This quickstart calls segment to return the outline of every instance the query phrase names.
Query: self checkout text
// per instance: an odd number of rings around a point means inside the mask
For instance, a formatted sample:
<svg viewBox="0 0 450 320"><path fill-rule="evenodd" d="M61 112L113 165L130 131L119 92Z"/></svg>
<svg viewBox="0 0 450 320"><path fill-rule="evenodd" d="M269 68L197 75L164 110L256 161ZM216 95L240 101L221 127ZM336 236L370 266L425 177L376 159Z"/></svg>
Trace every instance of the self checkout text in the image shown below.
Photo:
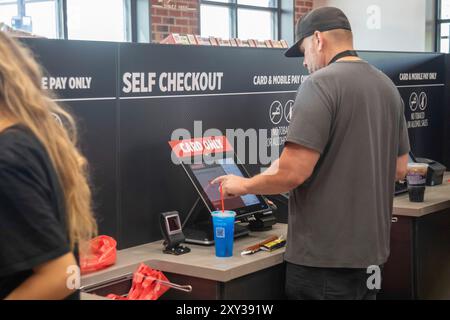
<svg viewBox="0 0 450 320"><path fill-rule="evenodd" d="M157 91L164 93L177 92L196 92L219 91L223 88L222 87L224 72L166 72L158 73L152 72L148 73L136 72L127 72L123 74L122 80L123 82L122 91L127 94L132 93L150 93Z"/></svg>

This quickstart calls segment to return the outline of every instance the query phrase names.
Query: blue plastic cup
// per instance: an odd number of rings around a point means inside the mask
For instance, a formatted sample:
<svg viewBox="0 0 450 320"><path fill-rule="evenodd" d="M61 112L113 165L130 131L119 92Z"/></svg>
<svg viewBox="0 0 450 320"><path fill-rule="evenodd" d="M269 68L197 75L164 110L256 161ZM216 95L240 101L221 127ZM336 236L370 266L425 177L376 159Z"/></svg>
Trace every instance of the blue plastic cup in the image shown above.
<svg viewBox="0 0 450 320"><path fill-rule="evenodd" d="M236 213L233 211L215 211L211 213L213 221L213 226L215 246L215 253L217 257L231 257L233 254L234 230L234 225Z"/></svg>

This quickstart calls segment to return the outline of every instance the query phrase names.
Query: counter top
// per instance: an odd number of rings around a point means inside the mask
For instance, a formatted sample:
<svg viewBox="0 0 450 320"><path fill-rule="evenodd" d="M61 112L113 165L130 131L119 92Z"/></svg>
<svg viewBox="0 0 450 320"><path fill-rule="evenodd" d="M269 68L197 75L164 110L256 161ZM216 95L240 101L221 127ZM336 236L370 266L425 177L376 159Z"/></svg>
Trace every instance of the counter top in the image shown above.
<svg viewBox="0 0 450 320"><path fill-rule="evenodd" d="M192 249L190 253L180 256L176 256L162 253L162 241L159 241L118 251L116 264L104 270L82 276L82 287L104 282L109 280L118 278L127 274L132 273L136 270L140 263L144 263L153 268L161 271L201 278L222 282L226 282L252 273L261 270L283 263L285 248L281 248L271 252L265 252L261 251L252 255L240 256L242 250L247 247L258 243L273 235L286 237L287 231L287 225L278 223L274 225L272 230L263 232L251 232L249 236L236 239L234 243L233 257L227 258L216 258L214 246L203 246L191 244L186 245Z"/></svg>
<svg viewBox="0 0 450 320"><path fill-rule="evenodd" d="M409 198L407 193L394 198L393 214L399 216L421 217L422 216L450 208L450 184L448 181L450 178L450 172L447 172L444 176L443 184L438 186L426 187L424 202L420 203L414 203L409 201Z"/></svg>

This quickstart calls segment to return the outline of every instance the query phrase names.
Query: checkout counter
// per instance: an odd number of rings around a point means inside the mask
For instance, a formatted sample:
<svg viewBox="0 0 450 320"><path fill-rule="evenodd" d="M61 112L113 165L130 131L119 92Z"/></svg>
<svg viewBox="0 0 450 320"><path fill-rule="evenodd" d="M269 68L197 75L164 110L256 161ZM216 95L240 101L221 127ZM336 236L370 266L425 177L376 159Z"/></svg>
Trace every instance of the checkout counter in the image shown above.
<svg viewBox="0 0 450 320"><path fill-rule="evenodd" d="M170 288L160 299L242 300L251 299L284 299L285 268L283 260L285 248L280 248L271 252L261 251L251 255L241 256L241 252L246 248L262 241L273 235L286 237L287 229L287 224L275 224L272 230L261 232L252 232L248 236L235 239L232 258L216 258L214 246L190 245L191 253L179 256L164 254L162 240L151 243L118 251L116 264L104 270L83 276L82 279L81 298L86 300L95 299L112 293L120 295L127 293L131 286L130 276L138 267L140 263L144 263L154 269L161 270L172 283L192 286L192 292L189 293Z"/></svg>
<svg viewBox="0 0 450 320"><path fill-rule="evenodd" d="M142 262L155 269L161 270L171 282L183 285L192 285L192 292L188 293L171 289L164 294L160 299L243 299L284 299L284 276L285 272L283 260L285 249L281 248L272 252L261 252L241 257L240 252L245 248L261 241L272 235L286 235L288 225L278 223L269 231L252 233L246 237L236 239L234 245L234 255L230 258L215 258L214 246L190 245L191 253L180 256L162 254L162 241L155 242L119 251L116 265L102 271L82 276L82 299L97 299L110 293L121 294L128 292L131 284L130 276ZM407 194L394 198L393 222L391 236L391 256L384 269L383 288L378 299L450 299L450 182L450 173L446 173L442 186L427 187L424 203L410 203Z"/></svg>
<svg viewBox="0 0 450 320"><path fill-rule="evenodd" d="M383 272L383 289L379 296L380 299L450 299L450 182L450 172L444 175L443 184L431 187L427 186L425 193L425 200L422 204L409 202L408 193L394 198L393 216L391 234L391 254Z"/></svg>

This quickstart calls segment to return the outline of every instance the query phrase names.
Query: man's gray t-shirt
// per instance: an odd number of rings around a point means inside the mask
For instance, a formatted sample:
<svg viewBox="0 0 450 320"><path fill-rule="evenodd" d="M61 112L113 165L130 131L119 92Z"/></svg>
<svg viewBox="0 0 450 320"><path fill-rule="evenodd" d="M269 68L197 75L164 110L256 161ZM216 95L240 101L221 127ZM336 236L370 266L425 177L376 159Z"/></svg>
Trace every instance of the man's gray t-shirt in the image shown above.
<svg viewBox="0 0 450 320"><path fill-rule="evenodd" d="M397 157L409 153L409 142L404 112L403 102L397 89L388 77L365 61L344 61L335 63L312 74L301 86L298 92L287 139L288 143L295 143L318 151L321 156L310 179L290 193L289 206L289 218L286 261L303 266L338 268L366 268L371 265L380 265L385 263L389 255L391 221Z"/></svg>

